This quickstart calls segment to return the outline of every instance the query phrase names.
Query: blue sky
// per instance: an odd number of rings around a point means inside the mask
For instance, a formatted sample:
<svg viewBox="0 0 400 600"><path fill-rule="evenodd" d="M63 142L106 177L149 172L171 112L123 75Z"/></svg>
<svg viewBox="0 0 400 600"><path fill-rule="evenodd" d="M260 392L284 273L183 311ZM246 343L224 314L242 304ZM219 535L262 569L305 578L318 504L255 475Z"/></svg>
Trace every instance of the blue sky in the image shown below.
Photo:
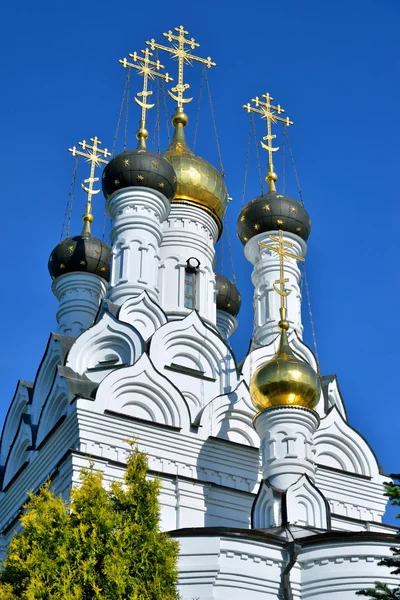
<svg viewBox="0 0 400 600"><path fill-rule="evenodd" d="M111 147L126 73L116 60L144 47L144 42L153 37L162 41L162 32L183 24L201 45L199 55L212 57L218 67L208 72L228 188L232 197L228 217L236 273L243 298L239 332L231 340L239 361L247 350L252 324L250 269L236 234L236 219L241 207L249 118L241 106L256 95L269 91L296 124L289 132L305 202L313 223L307 258L307 269L322 373L337 373L351 424L369 440L386 472L400 471L397 448L399 391L394 384L399 367L399 262L396 241L399 235L398 198L399 133L398 100L400 89L398 61L400 7L397 0L360 0L331 2L284 0L279 3L255 2L248 4L216 1L182 5L155 1L151 4L96 2L22 2L6 4L2 11L4 27L0 42L2 59L2 93L0 97L3 210L3 285L0 303L2 318L0 424L12 397L18 378L33 380L51 329L55 328L56 303L47 269L48 255L59 239L74 162L65 149L81 140L97 134L105 146ZM206 91L204 87L196 152L219 166ZM188 141L192 144L201 78L201 66L186 71L195 99L189 107ZM245 202L258 194L260 188L253 144L251 150ZM127 147L134 145L139 111L131 100ZM72 231L78 233L85 199L77 186ZM286 193L298 198L297 187L286 152ZM94 233L100 236L104 201L100 194L96 197ZM165 55L162 60L173 77L176 65ZM305 310L305 342L312 344ZM282 185L282 155L275 162ZM132 78L132 91L139 91L140 78ZM163 143L166 147L165 118L162 110ZM78 182L88 175L83 167L78 174ZM266 154L259 150L265 172ZM148 125L152 136L154 113ZM121 136L116 150L123 149ZM168 114L175 108L169 101Z"/></svg>

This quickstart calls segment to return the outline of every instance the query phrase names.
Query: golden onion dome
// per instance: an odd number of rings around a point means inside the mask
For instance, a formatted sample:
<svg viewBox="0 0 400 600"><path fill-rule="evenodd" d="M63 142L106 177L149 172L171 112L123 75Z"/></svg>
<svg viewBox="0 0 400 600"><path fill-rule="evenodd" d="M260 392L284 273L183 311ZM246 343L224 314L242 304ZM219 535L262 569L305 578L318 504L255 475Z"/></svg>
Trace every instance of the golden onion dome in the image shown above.
<svg viewBox="0 0 400 600"><path fill-rule="evenodd" d="M173 202L194 204L200 206L210 213L217 221L219 228L221 228L221 217L225 212L228 200L227 188L221 174L209 163L192 152L188 146L185 137L184 128L188 122L188 116L181 110L177 109L172 120L175 130L172 141L163 155L174 168L177 180L177 190Z"/></svg>
<svg viewBox="0 0 400 600"><path fill-rule="evenodd" d="M281 336L278 351L272 359L257 369L250 382L250 392L252 403L259 412L275 406L294 406L312 409L317 405L321 392L321 385L318 375L308 363L295 356L288 342L287 331L289 325L286 320L281 320L279 324L281 331Z"/></svg>

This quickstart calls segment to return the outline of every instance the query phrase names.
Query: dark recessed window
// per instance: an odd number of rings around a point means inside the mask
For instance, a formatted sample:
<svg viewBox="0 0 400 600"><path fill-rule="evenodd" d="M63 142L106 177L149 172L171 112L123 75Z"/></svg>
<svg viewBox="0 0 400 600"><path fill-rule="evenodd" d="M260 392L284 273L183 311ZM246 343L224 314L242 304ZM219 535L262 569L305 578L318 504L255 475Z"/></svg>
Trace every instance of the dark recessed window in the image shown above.
<svg viewBox="0 0 400 600"><path fill-rule="evenodd" d="M191 309L196 309L196 274L193 270L185 269L185 284L184 303L185 307Z"/></svg>

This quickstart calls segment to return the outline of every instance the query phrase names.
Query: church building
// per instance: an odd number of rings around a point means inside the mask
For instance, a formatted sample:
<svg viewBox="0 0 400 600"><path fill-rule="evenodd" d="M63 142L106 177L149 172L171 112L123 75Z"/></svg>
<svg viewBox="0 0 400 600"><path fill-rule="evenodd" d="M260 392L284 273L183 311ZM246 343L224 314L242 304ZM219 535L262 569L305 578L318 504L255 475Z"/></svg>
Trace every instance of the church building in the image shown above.
<svg viewBox="0 0 400 600"><path fill-rule="evenodd" d="M282 107L266 92L244 106L249 113L266 121L266 134L260 144L268 154L267 192L249 201L237 216L237 233L253 272L248 285L254 287L254 325L251 344L244 360L238 363L228 340L235 331L242 298L234 282L216 271L215 245L221 235L229 198L224 177L215 167L192 151L186 140L188 87L183 74L188 63L214 67L212 59L197 56L198 45L182 26L164 34L164 44L149 40L145 50L120 61L124 68L139 71L144 83L135 100L141 113L137 147L112 156L95 136L70 149L73 156L90 164L89 176L82 185L87 197L82 233L64 238L50 254L48 266L58 304L55 330L51 333L34 382L20 380L9 407L0 440L0 555L15 532L28 490L36 490L50 477L56 492L67 496L72 485L78 485L80 470L91 462L104 473L104 481L122 480L132 436L148 455L149 477L161 479L161 527L180 543L179 590L183 600L332 600L354 600L356 591L382 581L390 585L399 584L388 568L377 565L396 542L396 529L381 522L387 505L383 483L388 480L367 441L350 425L336 377L322 374L313 351L303 342L301 274L311 228L310 216L302 202L280 193L273 162L275 150L273 126L292 124ZM160 155L148 149L147 112L151 107L149 81L159 78L175 104L172 139ZM112 226L108 243L91 235L92 200L101 185ZM157 57L176 58L172 82Z"/></svg>

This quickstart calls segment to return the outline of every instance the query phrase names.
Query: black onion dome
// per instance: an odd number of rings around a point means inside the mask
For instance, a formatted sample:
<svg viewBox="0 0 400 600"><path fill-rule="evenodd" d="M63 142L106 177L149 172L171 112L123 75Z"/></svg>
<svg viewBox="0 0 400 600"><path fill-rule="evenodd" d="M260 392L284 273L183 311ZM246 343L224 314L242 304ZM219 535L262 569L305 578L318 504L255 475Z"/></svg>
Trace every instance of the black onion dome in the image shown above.
<svg viewBox="0 0 400 600"><path fill-rule="evenodd" d="M241 298L236 285L224 276L220 274L216 274L216 305L217 309L226 312L235 317L236 317L240 310L241 304Z"/></svg>
<svg viewBox="0 0 400 600"><path fill-rule="evenodd" d="M239 239L245 244L254 236L261 233L280 229L297 235L306 241L309 237L311 226L310 216L302 204L290 197L278 194L274 191L269 191L265 195L257 197L245 206L240 213L237 224L237 231Z"/></svg>
<svg viewBox="0 0 400 600"><path fill-rule="evenodd" d="M106 166L103 171L102 180L103 193L107 200L115 191L128 187L147 187L158 191L164 194L168 200L173 200L176 191L177 183L175 172L172 166L166 159L159 155L144 148L140 148L123 152L114 157Z"/></svg>
<svg viewBox="0 0 400 600"><path fill-rule="evenodd" d="M50 256L48 264L48 267L52 280L63 274L75 272L86 272L98 275L108 282L110 278L110 247L104 242L89 235L79 235L74 237L64 239L55 247Z"/></svg>

